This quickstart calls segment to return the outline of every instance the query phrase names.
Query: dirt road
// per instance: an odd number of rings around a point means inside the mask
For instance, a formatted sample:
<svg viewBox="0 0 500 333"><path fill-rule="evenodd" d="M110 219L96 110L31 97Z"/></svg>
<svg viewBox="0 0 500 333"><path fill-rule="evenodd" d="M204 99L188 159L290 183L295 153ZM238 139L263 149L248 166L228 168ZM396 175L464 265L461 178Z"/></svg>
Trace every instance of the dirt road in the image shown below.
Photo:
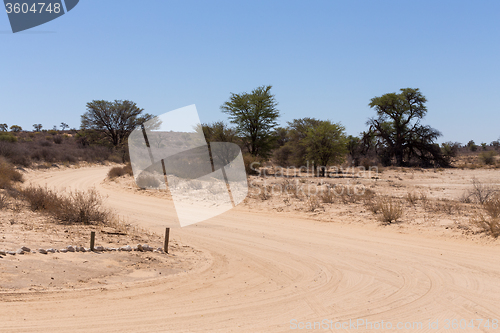
<svg viewBox="0 0 500 333"><path fill-rule="evenodd" d="M478 321L473 322L476 328L469 327L472 319L491 319L500 319L500 246L482 246L463 241L431 239L405 234L375 226L360 227L298 219L290 215L271 215L267 213L253 213L240 206L233 210L204 223L170 231L173 237L206 253L210 260L197 270L146 283L99 290L11 295L0 295L0 332L270 332L311 331L307 325L316 323L317 331L359 332L378 331L389 328L407 327L407 332L446 332L447 320L466 320L467 327L461 332L479 332ZM53 187L67 187L82 189L94 186L102 193L109 196L107 204L131 222L161 233L166 219L174 218L171 204L158 198L113 190L101 184L109 168L99 167L45 173L33 181ZM429 321L439 325L429 329Z"/></svg>

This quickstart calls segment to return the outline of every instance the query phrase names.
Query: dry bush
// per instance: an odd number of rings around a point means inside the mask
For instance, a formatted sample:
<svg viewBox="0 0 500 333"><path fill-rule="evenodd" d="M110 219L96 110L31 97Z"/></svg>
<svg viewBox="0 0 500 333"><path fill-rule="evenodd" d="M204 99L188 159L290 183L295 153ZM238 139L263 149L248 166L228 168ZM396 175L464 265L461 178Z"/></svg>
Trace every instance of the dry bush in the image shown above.
<svg viewBox="0 0 500 333"><path fill-rule="evenodd" d="M153 174L143 172L138 176L136 180L136 184L141 188L144 189L156 189L160 187L161 183Z"/></svg>
<svg viewBox="0 0 500 333"><path fill-rule="evenodd" d="M50 210L52 206L57 206L59 199L55 192L47 188L38 187L30 186L19 191L22 196L28 203L32 211L43 211Z"/></svg>
<svg viewBox="0 0 500 333"><path fill-rule="evenodd" d="M53 139L54 143L58 144L62 144L63 141L63 137L59 135L56 136L55 135Z"/></svg>
<svg viewBox="0 0 500 333"><path fill-rule="evenodd" d="M378 209L381 213L380 220L385 223L389 224L398 220L403 214L403 207L401 203L393 198L382 198L378 200Z"/></svg>
<svg viewBox="0 0 500 333"><path fill-rule="evenodd" d="M76 223L91 224L98 224L108 222L110 213L102 208L102 198L94 188L87 191L78 191L70 192L68 196L63 196L50 189L41 187L30 186L20 191L23 198L28 202L29 206L32 211L38 211L46 213L56 218L62 222L70 224Z"/></svg>
<svg viewBox="0 0 500 333"><path fill-rule="evenodd" d="M325 203L334 203L335 199L335 197L333 193L329 187L327 190L328 191L323 192L320 196L322 202Z"/></svg>
<svg viewBox="0 0 500 333"><path fill-rule="evenodd" d="M359 201L368 201L372 199L375 195L373 191L364 187L358 186L346 185L348 186L341 186L340 189L336 187L332 190L333 194L340 200L340 202L344 204L355 203Z"/></svg>
<svg viewBox="0 0 500 333"><path fill-rule="evenodd" d="M243 157L245 168L247 175L255 175L259 174L259 169L262 165L262 160L249 154L244 154Z"/></svg>
<svg viewBox="0 0 500 333"><path fill-rule="evenodd" d="M312 212L319 208L323 208L323 207L320 202L320 201L316 195L311 195L306 202L306 207L307 211Z"/></svg>
<svg viewBox="0 0 500 333"><path fill-rule="evenodd" d="M203 183L201 181L197 180L193 180L189 182L189 186L190 188L195 190L199 190L203 189Z"/></svg>
<svg viewBox="0 0 500 333"><path fill-rule="evenodd" d="M487 165L494 165L495 163L495 159L496 153L493 151L487 151L489 152L484 152L480 153L479 158L481 161L483 163Z"/></svg>
<svg viewBox="0 0 500 333"><path fill-rule="evenodd" d="M496 194L483 203L482 206L484 212L480 212L476 214L472 219L471 217L471 222L477 226L481 231L492 236L492 237L497 238L500 234L500 194Z"/></svg>
<svg viewBox="0 0 500 333"><path fill-rule="evenodd" d="M56 214L57 218L66 223L100 224L108 221L110 213L102 208L102 204L103 200L99 193L94 188L87 191L76 191L72 192L66 197L60 197L60 205Z"/></svg>
<svg viewBox="0 0 500 333"><path fill-rule="evenodd" d="M380 198L376 198L374 199L365 201L365 205L367 209L371 211L373 214L377 214L380 210L381 209L381 205L380 203L381 199Z"/></svg>
<svg viewBox="0 0 500 333"><path fill-rule="evenodd" d="M496 219L500 218L500 194L497 194L489 200L484 203L483 207L486 212L491 218Z"/></svg>
<svg viewBox="0 0 500 333"><path fill-rule="evenodd" d="M14 166L9 163L2 157L0 157L0 188L7 189L11 188L12 187L14 182L22 182L23 180L22 174L19 171L15 170Z"/></svg>
<svg viewBox="0 0 500 333"><path fill-rule="evenodd" d="M271 198L271 194L268 189L264 186L260 187L259 188L259 198L264 201L267 200Z"/></svg>
<svg viewBox="0 0 500 333"><path fill-rule="evenodd" d="M473 181L473 189L469 190L462 196L461 201L465 203L476 202L480 204L484 204L486 202L494 195L498 193L498 189L495 188L489 185L485 185L474 178Z"/></svg>
<svg viewBox="0 0 500 333"><path fill-rule="evenodd" d="M124 173L130 176L133 176L133 170L130 164L126 164L123 168Z"/></svg>
<svg viewBox="0 0 500 333"><path fill-rule="evenodd" d="M415 205L418 201L420 198L418 194L414 192L408 192L406 198L406 199L410 204Z"/></svg>
<svg viewBox="0 0 500 333"><path fill-rule="evenodd" d="M471 219L471 222L477 226L481 231L492 236L492 237L497 238L500 234L500 219L498 218L492 218L484 215L480 213L479 212L476 216Z"/></svg>
<svg viewBox="0 0 500 333"><path fill-rule="evenodd" d="M461 212L461 207L459 203L455 201L447 199L441 199L441 200L431 203L433 202L425 202L424 205L424 210L431 212L437 213L441 212L450 215L456 214Z"/></svg>
<svg viewBox="0 0 500 333"><path fill-rule="evenodd" d="M8 207L8 198L6 194L1 193L0 196L0 210L4 209Z"/></svg>
<svg viewBox="0 0 500 333"><path fill-rule="evenodd" d="M110 179L114 179L123 176L125 173L122 167L112 167L114 168L110 169L107 175L107 177Z"/></svg>

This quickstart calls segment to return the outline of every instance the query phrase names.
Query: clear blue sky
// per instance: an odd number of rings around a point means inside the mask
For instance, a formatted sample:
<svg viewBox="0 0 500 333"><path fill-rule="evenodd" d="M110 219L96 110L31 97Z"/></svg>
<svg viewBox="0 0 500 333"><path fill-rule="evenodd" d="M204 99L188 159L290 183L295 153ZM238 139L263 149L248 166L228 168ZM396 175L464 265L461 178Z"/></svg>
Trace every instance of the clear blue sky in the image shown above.
<svg viewBox="0 0 500 333"><path fill-rule="evenodd" d="M71 12L55 20L25 32L11 34L6 13L0 14L0 64L1 84L0 123L17 124L28 130L36 123L42 123L45 129L64 122L78 129L86 103L96 99L128 99L134 101L148 113L159 114L195 103L203 123L228 119L218 108L234 92L250 91L260 85L272 85L281 111L280 123L307 116L341 122L349 134L355 135L366 129L366 120L375 113L367 106L371 98L406 87L420 88L428 100L428 114L424 122L443 132L439 142L454 141L465 143L469 140L488 143L500 137L500 1L306 1L274 0L256 1L82 0Z"/></svg>

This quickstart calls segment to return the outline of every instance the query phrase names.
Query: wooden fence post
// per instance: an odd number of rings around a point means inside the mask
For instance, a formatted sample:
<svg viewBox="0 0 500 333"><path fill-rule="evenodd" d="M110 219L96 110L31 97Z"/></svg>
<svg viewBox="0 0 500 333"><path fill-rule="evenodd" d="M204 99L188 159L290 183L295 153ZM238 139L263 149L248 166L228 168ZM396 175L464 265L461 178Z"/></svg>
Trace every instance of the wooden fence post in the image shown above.
<svg viewBox="0 0 500 333"><path fill-rule="evenodd" d="M169 254L168 253L169 236L169 234L170 228L166 228L165 235L164 249L165 253Z"/></svg>
<svg viewBox="0 0 500 333"><path fill-rule="evenodd" d="M92 231L91 233L90 246L90 250L93 251L94 251L95 239L95 231Z"/></svg>

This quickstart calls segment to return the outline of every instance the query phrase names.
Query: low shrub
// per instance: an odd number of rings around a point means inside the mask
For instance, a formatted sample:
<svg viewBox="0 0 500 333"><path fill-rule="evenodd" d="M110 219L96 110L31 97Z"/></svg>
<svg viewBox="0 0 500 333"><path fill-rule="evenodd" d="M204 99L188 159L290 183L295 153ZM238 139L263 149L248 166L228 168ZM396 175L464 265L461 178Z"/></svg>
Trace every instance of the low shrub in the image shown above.
<svg viewBox="0 0 500 333"><path fill-rule="evenodd" d="M108 222L110 213L102 208L102 198L94 188L88 191L78 191L70 192L68 196L63 196L50 189L41 187L30 186L20 191L22 197L28 202L29 206L32 211L38 211L46 213L65 223L74 224L98 224Z"/></svg>
<svg viewBox="0 0 500 333"><path fill-rule="evenodd" d="M258 158L248 154L245 154L243 157L245 168L247 175L255 175L259 174L258 170L262 165L262 161Z"/></svg>
<svg viewBox="0 0 500 333"><path fill-rule="evenodd" d="M136 180L136 183L140 188L145 189L155 189L159 188L160 184L161 184L157 177L156 177L152 174L143 172L138 176Z"/></svg>
<svg viewBox="0 0 500 333"><path fill-rule="evenodd" d="M496 153L493 151L489 151L487 152L483 152L479 154L479 159L480 157L481 162L487 165L494 165L495 163L495 159Z"/></svg>
<svg viewBox="0 0 500 333"><path fill-rule="evenodd" d="M59 135L58 135L54 137L53 140L55 144L62 144L63 140L63 137Z"/></svg>
<svg viewBox="0 0 500 333"><path fill-rule="evenodd" d="M23 181L23 177L21 173L19 171L15 170L14 166L6 161L3 157L0 157L0 188L7 189L11 188L15 182L21 182Z"/></svg>
<svg viewBox="0 0 500 333"><path fill-rule="evenodd" d="M401 203L393 198L385 198L380 198L376 200L372 203L372 212L376 213L380 212L380 218L381 222L389 224L396 221L403 216L403 207Z"/></svg>
<svg viewBox="0 0 500 333"><path fill-rule="evenodd" d="M133 172L132 168L130 164L128 164L123 167L113 167L108 173L108 178L112 179L126 175L133 176Z"/></svg>
<svg viewBox="0 0 500 333"><path fill-rule="evenodd" d="M406 199L411 205L415 205L418 201L420 199L418 194L414 192L408 192L406 198Z"/></svg>
<svg viewBox="0 0 500 333"><path fill-rule="evenodd" d="M0 193L0 210L5 209L8 205L8 198L6 194Z"/></svg>
<svg viewBox="0 0 500 333"><path fill-rule="evenodd" d="M9 142L13 143L18 141L18 140L16 136L10 133L6 132L0 132L0 141Z"/></svg>
<svg viewBox="0 0 500 333"><path fill-rule="evenodd" d="M320 202L320 201L316 195L311 195L306 202L306 207L307 211L312 212L319 208L323 208L323 207Z"/></svg>
<svg viewBox="0 0 500 333"><path fill-rule="evenodd" d="M109 170L108 175L107 175L109 179L114 179L123 176L125 173L122 167L113 167L113 168Z"/></svg>

